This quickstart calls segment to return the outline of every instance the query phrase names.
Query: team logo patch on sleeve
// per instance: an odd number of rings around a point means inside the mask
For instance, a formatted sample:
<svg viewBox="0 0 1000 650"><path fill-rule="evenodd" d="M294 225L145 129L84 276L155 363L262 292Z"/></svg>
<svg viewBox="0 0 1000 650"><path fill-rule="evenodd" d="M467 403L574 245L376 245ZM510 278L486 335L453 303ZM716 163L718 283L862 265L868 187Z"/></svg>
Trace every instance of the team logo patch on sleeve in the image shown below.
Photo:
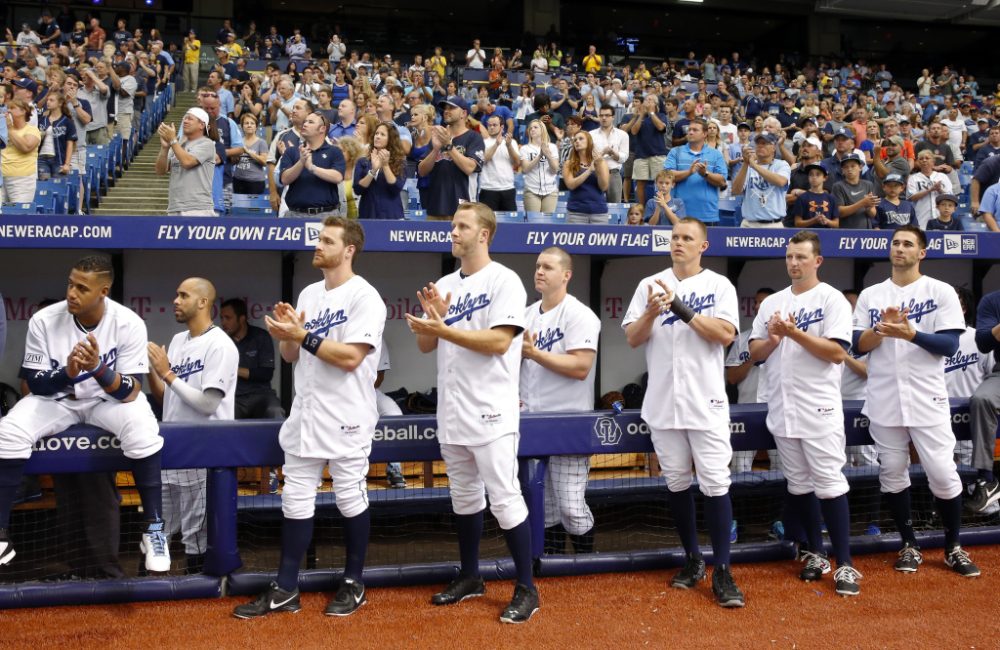
<svg viewBox="0 0 1000 650"><path fill-rule="evenodd" d="M43 363L43 355L39 354L32 353L30 354L26 354L24 359L24 363Z"/></svg>

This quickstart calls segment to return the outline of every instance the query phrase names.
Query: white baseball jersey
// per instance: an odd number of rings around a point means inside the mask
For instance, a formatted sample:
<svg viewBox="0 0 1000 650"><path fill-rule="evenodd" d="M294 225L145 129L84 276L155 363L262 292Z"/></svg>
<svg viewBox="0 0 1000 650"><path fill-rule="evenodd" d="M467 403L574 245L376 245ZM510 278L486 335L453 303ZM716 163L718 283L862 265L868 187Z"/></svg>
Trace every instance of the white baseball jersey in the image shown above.
<svg viewBox="0 0 1000 650"><path fill-rule="evenodd" d="M884 426L923 427L950 424L950 408L944 376L944 357L929 352L910 342L886 336L880 345L869 353L868 376L864 413L873 423ZM950 330L964 331L966 327L959 301L953 287L927 276L923 276L904 287L896 285L891 278L861 291L854 314L854 330L861 331L873 327L880 319L880 311L891 306L908 309L911 326L919 332L936 333Z"/></svg>
<svg viewBox="0 0 1000 650"><path fill-rule="evenodd" d="M790 438L827 438L832 432L843 431L844 423L841 390L841 366L817 357L786 336L768 358L769 371L767 375L768 412L766 423L772 435ZM751 340L768 340L767 324L774 312L793 316L799 329L808 334L837 341L849 345L852 333L850 304L840 291L821 281L816 287L796 295L790 286L765 298L753 323Z"/></svg>
<svg viewBox="0 0 1000 650"><path fill-rule="evenodd" d="M979 386L985 377L992 372L994 361L992 352L984 354L979 351L975 341L975 328L967 327L961 336L959 348L955 355L945 359L945 374L946 386L949 397L958 398L969 398Z"/></svg>
<svg viewBox="0 0 1000 650"><path fill-rule="evenodd" d="M844 363L842 368L841 389L841 394L842 400L864 400L867 381L852 370ZM859 354L853 346L847 351L851 357L868 364L868 354Z"/></svg>
<svg viewBox="0 0 1000 650"><path fill-rule="evenodd" d="M525 311L525 329L537 336L535 345L537 349L557 354L565 354L574 350L587 350L596 351L600 332L600 321L594 312L572 295L566 295L559 305L543 313L541 300L531 305ZM556 373L533 361L523 360L520 371L520 395L526 411L531 412L558 411L588 411L594 408L594 385L596 364L592 364L586 379L582 381Z"/></svg>
<svg viewBox="0 0 1000 650"><path fill-rule="evenodd" d="M92 333L97 341L100 355L107 366L124 375L143 375L148 373L147 330L142 319L134 312L109 298L104 298L105 313L96 328L88 332L67 309L66 301L61 301L36 312L29 322L23 367L28 370L52 370L65 366L73 347ZM89 372L80 372L72 386L49 397L58 400L72 394L78 399L106 397L106 393Z"/></svg>
<svg viewBox="0 0 1000 650"><path fill-rule="evenodd" d="M518 276L505 266L494 261L468 277L456 271L440 279L437 284L441 296L451 295L451 302L444 320L449 326L463 330L485 330L500 326L513 326L518 331L507 351L501 355L479 353L440 339L437 348L438 380L438 439L443 444L477 446L487 444L502 436L519 431L519 378L526 292Z"/></svg>
<svg viewBox="0 0 1000 650"><path fill-rule="evenodd" d="M715 429L729 424L729 406L725 390L724 369L725 346L705 340L673 314L669 312L656 318L645 351L649 379L641 415L650 427L662 429ZM655 292L660 290L655 280L659 279L695 312L703 316L721 319L732 324L735 330L739 328L738 301L735 288L726 277L707 269L680 282L671 268L640 281L622 322L623 329L641 317L647 306L648 287L652 286Z"/></svg>
<svg viewBox="0 0 1000 650"><path fill-rule="evenodd" d="M767 402L766 398L763 393L766 383L765 377L767 370L766 363L752 365L745 378L737 386L737 403L743 404L750 403ZM749 341L752 330L748 329L740 333L738 337L728 350L725 362L725 367L735 367L741 365L750 359Z"/></svg>
<svg viewBox="0 0 1000 650"><path fill-rule="evenodd" d="M213 326L204 333L192 339L189 331L180 332L173 337L168 349L171 369L179 380L202 392L211 389L219 390L224 395L215 412L206 417L185 403L169 386L165 387L163 401L163 422L188 422L210 420L234 420L235 390L239 365L239 353L231 338L220 328Z"/></svg>
<svg viewBox="0 0 1000 650"><path fill-rule="evenodd" d="M376 370L379 372L386 371L391 369L391 363L387 344L383 339Z"/></svg>
<svg viewBox="0 0 1000 650"><path fill-rule="evenodd" d="M378 416L374 384L386 315L385 305L377 291L362 277L356 275L342 285L328 291L323 280L310 285L300 293L296 310L305 313L305 328L316 336L345 344L367 344L371 348L362 363L352 372L345 371L304 350L300 351L294 374L296 394L289 417L282 426L279 437L282 449L299 457L329 459L355 456L359 450L369 448Z"/></svg>

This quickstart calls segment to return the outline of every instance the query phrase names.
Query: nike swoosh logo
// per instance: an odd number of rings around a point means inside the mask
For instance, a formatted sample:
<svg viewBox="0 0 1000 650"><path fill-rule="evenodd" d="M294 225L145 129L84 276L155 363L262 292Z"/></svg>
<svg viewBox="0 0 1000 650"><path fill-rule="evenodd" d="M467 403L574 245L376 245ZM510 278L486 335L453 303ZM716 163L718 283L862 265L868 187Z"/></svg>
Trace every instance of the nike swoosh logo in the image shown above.
<svg viewBox="0 0 1000 650"><path fill-rule="evenodd" d="M293 595L280 603L275 603L273 599L271 600L270 605L270 609L273 610L283 606L287 604L296 597Z"/></svg>
<svg viewBox="0 0 1000 650"><path fill-rule="evenodd" d="M858 196L864 193L862 192L864 191L859 191L857 192L850 192L851 196Z"/></svg>

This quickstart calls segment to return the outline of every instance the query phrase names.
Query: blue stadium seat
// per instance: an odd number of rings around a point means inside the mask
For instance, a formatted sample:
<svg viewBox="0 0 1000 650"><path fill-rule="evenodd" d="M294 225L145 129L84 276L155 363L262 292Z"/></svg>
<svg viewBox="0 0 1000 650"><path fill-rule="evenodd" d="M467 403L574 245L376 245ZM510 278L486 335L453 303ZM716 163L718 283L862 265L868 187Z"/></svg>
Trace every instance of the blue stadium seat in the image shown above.
<svg viewBox="0 0 1000 650"><path fill-rule="evenodd" d="M268 195L264 194L258 195L253 195L233 194L230 214L234 216L273 217L273 212Z"/></svg>
<svg viewBox="0 0 1000 650"><path fill-rule="evenodd" d="M499 223L523 223L525 220L523 213L517 212L499 211L495 213L498 224Z"/></svg>
<svg viewBox="0 0 1000 650"><path fill-rule="evenodd" d="M404 212L404 216L406 220L419 221L427 221L427 214L425 210L408 210Z"/></svg>
<svg viewBox="0 0 1000 650"><path fill-rule="evenodd" d="M7 215L30 215L39 214L34 203L5 203L0 208L0 214Z"/></svg>

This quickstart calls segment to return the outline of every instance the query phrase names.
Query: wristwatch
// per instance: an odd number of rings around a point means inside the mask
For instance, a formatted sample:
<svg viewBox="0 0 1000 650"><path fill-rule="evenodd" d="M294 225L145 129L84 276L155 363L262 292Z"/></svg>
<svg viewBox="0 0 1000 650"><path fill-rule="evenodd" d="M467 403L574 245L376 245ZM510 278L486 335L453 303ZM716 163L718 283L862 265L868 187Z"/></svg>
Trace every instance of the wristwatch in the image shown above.
<svg viewBox="0 0 1000 650"><path fill-rule="evenodd" d="M170 145L171 147L179 142L178 138L174 138L170 143Z"/></svg>
<svg viewBox="0 0 1000 650"><path fill-rule="evenodd" d="M446 152L451 151L454 147L453 143L449 143L441 148L441 152Z"/></svg>

